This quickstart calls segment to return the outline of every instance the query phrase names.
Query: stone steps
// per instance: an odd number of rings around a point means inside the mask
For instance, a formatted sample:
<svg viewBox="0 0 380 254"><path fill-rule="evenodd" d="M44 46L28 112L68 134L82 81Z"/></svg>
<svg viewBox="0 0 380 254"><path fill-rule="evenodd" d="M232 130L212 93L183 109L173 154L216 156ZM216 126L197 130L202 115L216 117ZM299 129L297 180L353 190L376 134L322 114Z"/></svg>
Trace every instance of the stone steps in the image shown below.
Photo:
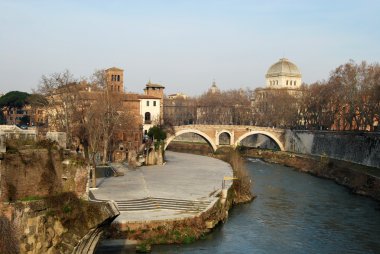
<svg viewBox="0 0 380 254"><path fill-rule="evenodd" d="M210 205L211 201L187 200L176 199L160 198L153 198L149 197L147 198L131 200L121 200L115 201L120 211L132 211L155 210L162 209L183 211L190 212L199 212L205 209Z"/></svg>

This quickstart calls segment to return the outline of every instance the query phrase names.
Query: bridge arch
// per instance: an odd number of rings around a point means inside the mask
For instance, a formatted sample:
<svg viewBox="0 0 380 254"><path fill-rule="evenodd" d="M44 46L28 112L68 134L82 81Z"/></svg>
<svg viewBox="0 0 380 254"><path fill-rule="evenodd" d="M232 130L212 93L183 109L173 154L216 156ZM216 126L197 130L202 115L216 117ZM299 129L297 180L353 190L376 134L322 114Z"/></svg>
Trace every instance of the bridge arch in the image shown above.
<svg viewBox="0 0 380 254"><path fill-rule="evenodd" d="M186 129L184 130L180 130L176 132L173 136L168 137L165 141L165 145L164 149L165 151L167 147L170 143L172 141L178 136L182 134L189 133L195 133L203 137L211 146L214 152L215 151L217 150L217 147L215 143L208 135L201 131L194 129Z"/></svg>
<svg viewBox="0 0 380 254"><path fill-rule="evenodd" d="M237 147L242 140L247 137L253 135L257 134L261 134L266 136L272 139L279 147L281 151L284 151L285 149L283 143L275 136L269 132L263 131L251 131L244 134L235 141L234 147Z"/></svg>

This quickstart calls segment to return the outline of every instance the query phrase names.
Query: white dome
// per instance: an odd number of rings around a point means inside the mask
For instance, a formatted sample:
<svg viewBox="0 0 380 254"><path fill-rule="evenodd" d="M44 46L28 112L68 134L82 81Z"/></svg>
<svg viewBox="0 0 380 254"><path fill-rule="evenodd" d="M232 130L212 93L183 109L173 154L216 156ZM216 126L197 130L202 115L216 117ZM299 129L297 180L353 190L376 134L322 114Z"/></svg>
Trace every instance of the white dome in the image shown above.
<svg viewBox="0 0 380 254"><path fill-rule="evenodd" d="M281 58L281 59L270 67L267 72L266 77L266 78L283 76L292 77L296 77L301 78L302 76L297 66L296 65L285 58Z"/></svg>
<svg viewBox="0 0 380 254"><path fill-rule="evenodd" d="M266 86L269 88L276 88L297 89L301 87L302 81L301 77L302 77L301 73L296 65L285 58L281 58L281 59L270 67L267 72L266 76Z"/></svg>

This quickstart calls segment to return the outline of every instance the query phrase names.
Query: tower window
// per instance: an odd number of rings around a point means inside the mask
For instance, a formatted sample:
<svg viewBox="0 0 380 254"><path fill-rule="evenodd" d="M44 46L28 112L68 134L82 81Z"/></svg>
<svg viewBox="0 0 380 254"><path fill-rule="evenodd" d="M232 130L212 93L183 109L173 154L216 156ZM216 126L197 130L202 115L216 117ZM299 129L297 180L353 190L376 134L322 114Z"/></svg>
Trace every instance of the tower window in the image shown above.
<svg viewBox="0 0 380 254"><path fill-rule="evenodd" d="M286 82L286 85L288 85L288 79Z"/></svg>
<svg viewBox="0 0 380 254"><path fill-rule="evenodd" d="M117 81L120 81L120 75L117 75Z"/></svg>
<svg viewBox="0 0 380 254"><path fill-rule="evenodd" d="M146 106L149 106L149 101L146 101Z"/></svg>
<svg viewBox="0 0 380 254"><path fill-rule="evenodd" d="M153 101L153 106L156 106L156 101Z"/></svg>
<svg viewBox="0 0 380 254"><path fill-rule="evenodd" d="M294 85L296 85L296 81L294 81Z"/></svg>

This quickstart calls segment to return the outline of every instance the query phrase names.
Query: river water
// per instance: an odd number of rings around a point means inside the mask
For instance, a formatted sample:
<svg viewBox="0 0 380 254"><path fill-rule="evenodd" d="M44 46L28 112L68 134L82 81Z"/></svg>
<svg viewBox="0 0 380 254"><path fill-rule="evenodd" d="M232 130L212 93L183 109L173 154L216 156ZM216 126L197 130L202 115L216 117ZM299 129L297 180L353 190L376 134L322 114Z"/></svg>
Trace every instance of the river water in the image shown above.
<svg viewBox="0 0 380 254"><path fill-rule="evenodd" d="M153 246L153 253L380 253L380 204L366 197L350 194L346 188L338 185L330 180L322 179L303 173L297 172L291 168L274 164L270 164L257 160L251 159L246 162L255 183L252 191L258 196L252 203L236 206L230 210L228 222L218 227L204 239L188 245L171 245Z"/></svg>

